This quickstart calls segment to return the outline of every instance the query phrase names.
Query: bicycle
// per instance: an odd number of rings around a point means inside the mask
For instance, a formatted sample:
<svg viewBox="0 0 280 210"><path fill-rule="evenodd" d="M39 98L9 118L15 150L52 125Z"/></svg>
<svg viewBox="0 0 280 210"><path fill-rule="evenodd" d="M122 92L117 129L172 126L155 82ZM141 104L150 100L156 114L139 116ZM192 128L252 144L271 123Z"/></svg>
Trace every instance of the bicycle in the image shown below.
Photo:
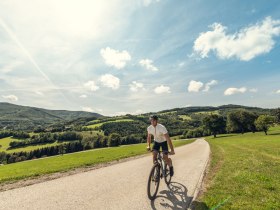
<svg viewBox="0 0 280 210"><path fill-rule="evenodd" d="M162 153L160 150L157 155L157 158L151 170L148 181L147 192L148 196L150 200L154 200L156 197L158 190L160 182L160 179L164 178L166 184L169 185L171 181L170 170L169 166L165 163L163 159Z"/></svg>

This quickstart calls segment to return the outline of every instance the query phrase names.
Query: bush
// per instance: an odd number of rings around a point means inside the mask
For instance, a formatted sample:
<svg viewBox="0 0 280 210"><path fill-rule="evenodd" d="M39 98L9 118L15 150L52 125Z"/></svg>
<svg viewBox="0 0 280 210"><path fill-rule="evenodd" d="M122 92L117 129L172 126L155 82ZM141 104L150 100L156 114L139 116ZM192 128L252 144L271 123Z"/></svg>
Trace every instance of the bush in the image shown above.
<svg viewBox="0 0 280 210"><path fill-rule="evenodd" d="M117 133L113 133L109 136L108 141L108 146L112 147L115 146L119 146L121 143L121 136Z"/></svg>

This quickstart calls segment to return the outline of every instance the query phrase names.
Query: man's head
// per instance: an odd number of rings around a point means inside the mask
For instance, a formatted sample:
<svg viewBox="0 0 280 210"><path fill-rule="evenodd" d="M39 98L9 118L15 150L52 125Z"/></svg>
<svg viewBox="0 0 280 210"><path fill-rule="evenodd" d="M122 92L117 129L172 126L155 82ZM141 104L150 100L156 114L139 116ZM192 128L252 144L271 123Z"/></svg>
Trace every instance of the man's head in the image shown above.
<svg viewBox="0 0 280 210"><path fill-rule="evenodd" d="M150 116L149 120L150 118L151 125L156 126L158 121L158 116L154 115Z"/></svg>

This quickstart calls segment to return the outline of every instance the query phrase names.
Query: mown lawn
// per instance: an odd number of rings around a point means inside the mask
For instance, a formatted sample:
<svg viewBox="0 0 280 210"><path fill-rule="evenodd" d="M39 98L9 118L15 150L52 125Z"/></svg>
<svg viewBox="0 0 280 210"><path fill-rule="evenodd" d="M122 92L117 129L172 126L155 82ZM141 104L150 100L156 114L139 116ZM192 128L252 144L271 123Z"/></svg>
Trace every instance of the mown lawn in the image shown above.
<svg viewBox="0 0 280 210"><path fill-rule="evenodd" d="M207 190L199 199L196 209L280 209L280 126L272 128L269 132L267 136L262 132L254 133L221 135L217 138L209 137L207 139L210 145L212 154L212 160L210 166L210 171L206 178Z"/></svg>
<svg viewBox="0 0 280 210"><path fill-rule="evenodd" d="M0 166L0 183L8 181L17 180L29 177L31 177L62 171L66 171L75 168L94 165L99 163L103 163L111 161L116 160L147 153L146 149L146 144L134 144L136 145L131 145L98 149L89 150L87 151L68 154L46 158L29 161L20 162L6 165ZM194 140L178 140L173 142L175 147L191 143Z"/></svg>

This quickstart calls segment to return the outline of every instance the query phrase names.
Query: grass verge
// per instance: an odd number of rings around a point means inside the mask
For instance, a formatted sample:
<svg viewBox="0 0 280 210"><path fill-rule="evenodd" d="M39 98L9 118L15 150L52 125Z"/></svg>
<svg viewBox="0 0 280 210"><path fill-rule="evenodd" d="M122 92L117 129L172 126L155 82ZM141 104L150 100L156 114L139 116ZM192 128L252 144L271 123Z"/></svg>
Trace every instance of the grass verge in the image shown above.
<svg viewBox="0 0 280 210"><path fill-rule="evenodd" d="M6 165L0 166L0 183L18 180L30 177L40 176L40 175L66 171L76 168L88 166L91 166L102 163L106 163L112 161L143 154L147 153L146 149L145 151L146 144L134 144L136 145L131 145L116 147L97 149L89 150L81 152L74 153L57 156L29 161L20 162ZM175 147L181 146L192 142L195 140L178 140L173 142Z"/></svg>

